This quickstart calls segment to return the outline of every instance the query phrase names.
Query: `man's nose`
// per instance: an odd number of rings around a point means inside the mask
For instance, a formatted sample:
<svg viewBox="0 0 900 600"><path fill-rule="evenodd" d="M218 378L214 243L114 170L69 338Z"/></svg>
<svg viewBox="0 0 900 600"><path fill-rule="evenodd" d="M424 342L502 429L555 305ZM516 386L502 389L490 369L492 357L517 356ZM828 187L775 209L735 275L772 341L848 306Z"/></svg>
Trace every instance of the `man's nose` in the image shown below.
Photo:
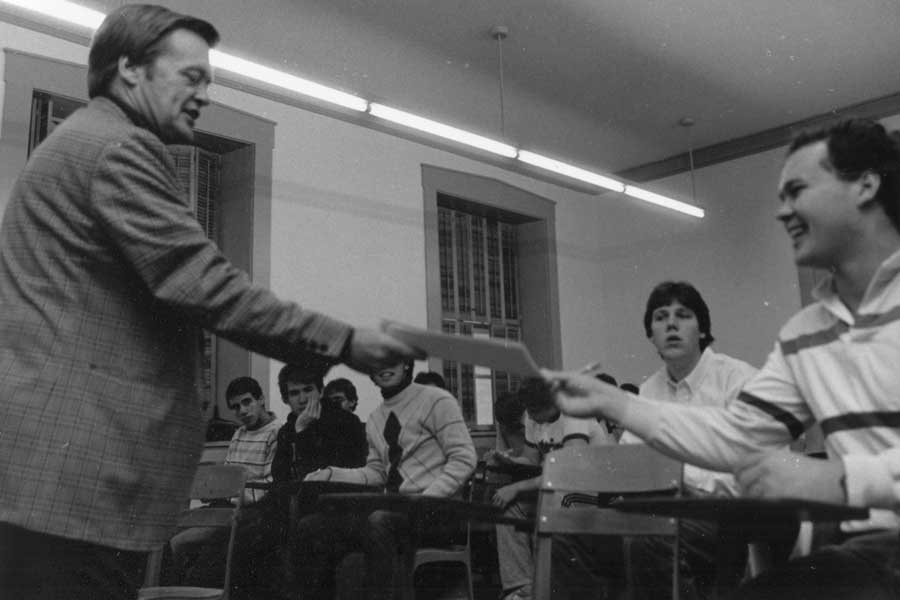
<svg viewBox="0 0 900 600"><path fill-rule="evenodd" d="M209 104L210 100L208 94L208 83L201 83L197 88L194 97L200 106L205 106Z"/></svg>

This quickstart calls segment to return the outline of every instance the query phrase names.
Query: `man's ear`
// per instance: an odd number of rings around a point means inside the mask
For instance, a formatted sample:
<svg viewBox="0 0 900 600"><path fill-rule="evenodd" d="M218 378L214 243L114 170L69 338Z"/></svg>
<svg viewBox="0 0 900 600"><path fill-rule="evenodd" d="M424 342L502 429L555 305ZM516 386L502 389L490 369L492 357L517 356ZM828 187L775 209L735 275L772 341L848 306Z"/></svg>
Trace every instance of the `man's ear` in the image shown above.
<svg viewBox="0 0 900 600"><path fill-rule="evenodd" d="M131 87L136 86L139 80L140 75L139 70L143 69L144 65L137 65L126 56L120 56L117 62L117 70L120 77L128 85Z"/></svg>
<svg viewBox="0 0 900 600"><path fill-rule="evenodd" d="M861 208L873 201L879 190L882 182L881 175L873 171L865 171L857 181L858 191L856 199L857 206Z"/></svg>

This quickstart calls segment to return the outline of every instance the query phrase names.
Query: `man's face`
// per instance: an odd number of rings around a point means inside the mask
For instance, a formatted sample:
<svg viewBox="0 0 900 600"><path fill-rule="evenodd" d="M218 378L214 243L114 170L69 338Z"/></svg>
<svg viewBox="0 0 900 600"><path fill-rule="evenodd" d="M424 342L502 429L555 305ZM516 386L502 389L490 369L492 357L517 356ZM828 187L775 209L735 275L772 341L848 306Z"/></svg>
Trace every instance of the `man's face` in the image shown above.
<svg viewBox="0 0 900 600"><path fill-rule="evenodd" d="M293 413L298 414L304 410L311 401L318 401L321 397L321 390L313 383L287 382L287 394L286 403L290 406Z"/></svg>
<svg viewBox="0 0 900 600"><path fill-rule="evenodd" d="M783 223L791 240L796 264L803 266L829 268L839 263L859 236L851 227L858 218L858 210L854 200L853 187L860 183L843 181L827 168L828 152L825 140L800 148L788 157L782 170L779 185L780 206L776 214L777 219Z"/></svg>
<svg viewBox="0 0 900 600"><path fill-rule="evenodd" d="M188 30L178 29L169 34L162 42L162 51L151 64L137 68L137 84L134 90L136 108L165 143L182 143L194 141L194 125L200 114L200 109L209 103L207 88L211 81L211 68L209 62L209 46L202 37Z"/></svg>
<svg viewBox="0 0 900 600"><path fill-rule="evenodd" d="M651 333L650 339L664 361L683 359L690 359L699 360L701 352L699 323L695 313L677 300L673 300L668 306L657 307L651 314L651 321L650 325Z"/></svg>
<svg viewBox="0 0 900 600"><path fill-rule="evenodd" d="M380 388L390 388L398 385L403 381L405 373L405 363L401 362L393 366L380 370L372 375L373 382Z"/></svg>
<svg viewBox="0 0 900 600"><path fill-rule="evenodd" d="M344 410L351 413L355 412L358 402L354 399L348 399L345 393L340 391L330 393L328 399L333 405L338 406Z"/></svg>
<svg viewBox="0 0 900 600"><path fill-rule="evenodd" d="M242 424L249 429L257 428L266 414L265 400L262 395L258 400L250 392L228 398L228 404Z"/></svg>

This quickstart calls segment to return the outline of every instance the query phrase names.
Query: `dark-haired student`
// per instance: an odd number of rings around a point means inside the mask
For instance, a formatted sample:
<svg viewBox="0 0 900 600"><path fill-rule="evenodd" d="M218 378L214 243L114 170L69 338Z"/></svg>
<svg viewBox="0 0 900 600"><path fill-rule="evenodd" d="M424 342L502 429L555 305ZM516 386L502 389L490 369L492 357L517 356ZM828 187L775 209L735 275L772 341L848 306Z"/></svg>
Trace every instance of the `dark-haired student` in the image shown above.
<svg viewBox="0 0 900 600"><path fill-rule="evenodd" d="M685 405L727 407L758 370L745 362L713 351L710 312L705 300L694 286L686 282L665 281L655 286L648 297L643 319L645 333L664 364L641 385L639 395L646 398ZM682 593L685 597L710 598L724 585L732 587L740 581L746 564L746 540L733 535L727 543L722 540L724 534L716 521L682 520L680 535L682 567ZM644 537L633 540L631 548L636 580L645 583L638 590L638 597L653 599L670 597L671 587L668 576L673 558L673 542L670 538ZM685 494L692 496L738 496L737 486L732 474L715 472L686 464L684 472ZM640 443L640 438L625 431L620 443ZM728 559L723 561L722 552L728 552Z"/></svg>
<svg viewBox="0 0 900 600"><path fill-rule="evenodd" d="M604 424L593 418L577 418L562 414L554 402L552 393L543 380L527 379L516 394L524 410L524 446L521 455L500 459L510 464L541 466L548 453L566 447L617 443ZM620 576L621 544L617 538L570 536L555 536L553 545L552 590L553 598L612 598ZM510 525L496 525L499 570L504 600L531 600L534 569L534 551L531 532L518 530ZM540 487L541 475L510 483L496 490L492 499L494 504L504 508L507 516L519 518L533 518L536 509L534 494Z"/></svg>
<svg viewBox="0 0 900 600"><path fill-rule="evenodd" d="M325 402L330 403L350 413L355 413L358 403L358 394L355 386L349 379L343 378L338 378L328 382L322 392L324 397Z"/></svg>
<svg viewBox="0 0 900 600"><path fill-rule="evenodd" d="M368 418L366 428L369 450L365 466L353 469L329 466L309 474L306 479L314 481L337 481L383 487L388 493L411 494L441 497L455 497L475 469L476 453L457 399L439 387L413 383L413 361L404 361L390 367L374 371L370 378L379 387L383 401ZM409 581L410 558L420 540L417 531L440 536L442 523L412 523L406 514L383 510L376 510L367 514L315 514L304 517L296 528L295 537L299 542L293 552L293 564L297 566L298 593L302 599L333 598L337 565L349 554L361 550L364 555L363 585L367 597L375 599L397 598Z"/></svg>
<svg viewBox="0 0 900 600"><path fill-rule="evenodd" d="M734 470L744 495L755 497L788 497L887 509L873 512L869 521L842 523L843 539L764 574L738 588L735 599L889 599L900 595L900 540L896 530L900 493L900 430L896 426L900 408L900 220L900 151L896 135L870 120L847 120L827 128L802 134L790 145L779 183L777 219L785 226L797 265L829 270L829 275L815 290L816 302L803 309L785 324L765 365L727 407L685 406L630 396L590 378L570 373L546 373L558 388L557 402L568 414L611 416L655 447L708 469ZM822 460L779 449L816 421L822 426L829 458Z"/></svg>

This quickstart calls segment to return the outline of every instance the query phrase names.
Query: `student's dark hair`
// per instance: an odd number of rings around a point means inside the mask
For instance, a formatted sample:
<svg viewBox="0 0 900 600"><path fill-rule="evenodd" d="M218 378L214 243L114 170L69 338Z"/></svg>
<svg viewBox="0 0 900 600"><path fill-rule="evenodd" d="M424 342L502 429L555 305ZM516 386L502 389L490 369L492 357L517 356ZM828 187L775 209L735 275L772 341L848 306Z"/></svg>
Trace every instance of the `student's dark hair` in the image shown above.
<svg viewBox="0 0 900 600"><path fill-rule="evenodd" d="M345 378L338 378L328 382L325 386L323 391L323 395L326 399L331 393L343 393L348 400L357 401L358 397L357 391L353 383L349 380Z"/></svg>
<svg viewBox="0 0 900 600"><path fill-rule="evenodd" d="M600 373L595 376L595 378L614 386L618 386L617 380L611 374L605 373Z"/></svg>
<svg viewBox="0 0 900 600"><path fill-rule="evenodd" d="M289 383L305 384L314 384L320 392L324 389L324 377L328 370L329 366L323 362L312 360L302 364L298 364L290 363L283 366L278 374L278 386L283 401L287 402L288 394L288 387Z"/></svg>
<svg viewBox="0 0 900 600"><path fill-rule="evenodd" d="M161 6L145 4L128 4L113 10L104 20L93 36L88 61L88 92L90 99L105 94L117 71L119 57L126 56L131 64L142 65L151 64L162 51L164 38L173 31L183 29L196 33L212 48L219 40L219 34L213 25L204 20L175 12Z"/></svg>
<svg viewBox="0 0 900 600"><path fill-rule="evenodd" d="M524 426L522 419L525 408L517 393L513 392L503 392L494 403L494 417L499 426L509 431L520 431Z"/></svg>
<svg viewBox="0 0 900 600"><path fill-rule="evenodd" d="M527 411L532 412L543 410L554 404L554 399L549 386L544 380L537 378L529 378L524 380L518 392L519 398L523 406Z"/></svg>
<svg viewBox="0 0 900 600"><path fill-rule="evenodd" d="M880 175L880 185L875 197L895 228L900 232L900 133L887 131L883 125L871 119L847 119L829 126L802 132L794 138L788 149L788 156L806 146L822 141L826 143L828 161L822 166L844 181L856 181L869 171Z"/></svg>
<svg viewBox="0 0 900 600"><path fill-rule="evenodd" d="M697 316L700 334L699 344L701 351L714 342L714 338L711 333L711 326L709 310L707 305L698 290L692 284L685 282L665 281L655 286L651 292L647 302L643 320L646 335L649 339L652 335L651 327L652 315L657 308L667 306L673 302L677 301L692 311Z"/></svg>
<svg viewBox="0 0 900 600"><path fill-rule="evenodd" d="M248 376L244 376L233 379L227 386L225 395L226 401L238 396L248 393L258 400L262 395L262 390L258 381Z"/></svg>
<svg viewBox="0 0 900 600"><path fill-rule="evenodd" d="M623 383L619 386L621 390L634 394L639 394L639 387L632 383Z"/></svg>
<svg viewBox="0 0 900 600"><path fill-rule="evenodd" d="M420 384L437 386L443 389L447 389L445 381L441 374L435 371L425 371L417 373L413 381Z"/></svg>

